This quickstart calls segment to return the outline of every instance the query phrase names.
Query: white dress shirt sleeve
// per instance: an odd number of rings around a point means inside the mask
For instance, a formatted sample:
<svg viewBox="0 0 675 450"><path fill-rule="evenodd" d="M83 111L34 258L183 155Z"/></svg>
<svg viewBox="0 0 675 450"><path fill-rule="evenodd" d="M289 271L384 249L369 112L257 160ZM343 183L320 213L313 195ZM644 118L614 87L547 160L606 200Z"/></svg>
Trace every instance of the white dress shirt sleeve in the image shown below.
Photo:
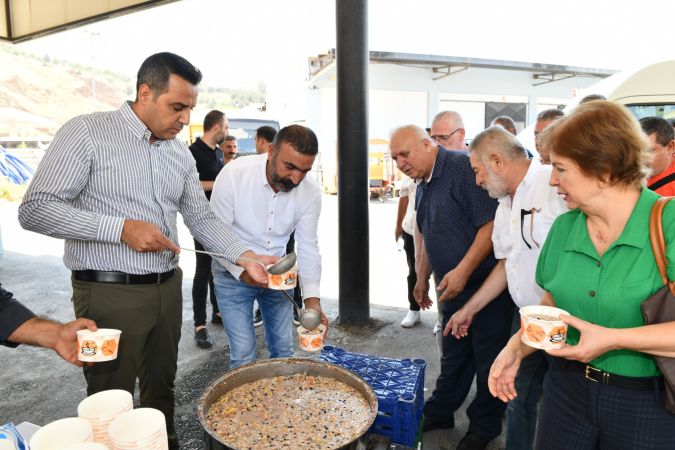
<svg viewBox="0 0 675 450"><path fill-rule="evenodd" d="M321 260L318 243L318 227L321 208L321 192L317 189L315 195L308 203L307 207L300 216L296 226L295 236L297 248L299 277L303 299L314 297L320 298Z"/></svg>
<svg viewBox="0 0 675 450"><path fill-rule="evenodd" d="M234 220L234 177L227 173L230 172L227 166L221 170L216 179L212 190L210 203L211 209L218 218L228 227L232 227ZM244 270L242 267L220 258L214 258L222 265L226 268L235 279L239 279Z"/></svg>

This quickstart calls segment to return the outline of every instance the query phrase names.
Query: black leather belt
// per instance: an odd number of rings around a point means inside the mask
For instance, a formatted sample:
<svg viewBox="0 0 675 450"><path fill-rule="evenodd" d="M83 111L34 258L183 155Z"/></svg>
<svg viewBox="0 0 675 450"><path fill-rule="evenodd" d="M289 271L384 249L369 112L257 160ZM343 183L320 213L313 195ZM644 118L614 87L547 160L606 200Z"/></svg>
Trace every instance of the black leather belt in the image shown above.
<svg viewBox="0 0 675 450"><path fill-rule="evenodd" d="M74 278L81 281L105 283L130 284L160 284L171 278L174 274L176 270L171 270L163 273L135 274L130 274L122 272L112 271L82 270L75 270L73 273Z"/></svg>
<svg viewBox="0 0 675 450"><path fill-rule="evenodd" d="M663 376L649 377L631 377L612 374L580 362L568 360L564 364L564 368L573 372L581 374L586 380L612 386L635 390L647 390L664 389Z"/></svg>

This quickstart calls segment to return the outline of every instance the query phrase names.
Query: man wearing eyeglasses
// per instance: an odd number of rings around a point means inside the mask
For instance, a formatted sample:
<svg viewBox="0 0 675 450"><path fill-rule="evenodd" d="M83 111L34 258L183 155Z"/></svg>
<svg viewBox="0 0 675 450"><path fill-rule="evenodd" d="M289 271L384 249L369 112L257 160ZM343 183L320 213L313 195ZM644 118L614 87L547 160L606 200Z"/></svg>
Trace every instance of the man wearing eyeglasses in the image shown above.
<svg viewBox="0 0 675 450"><path fill-rule="evenodd" d="M460 114L454 111L442 111L437 114L432 121L432 125L429 131L429 135L436 144L443 147L448 150L453 150L466 151L467 149L465 142L465 132L463 120ZM433 334L437 336L439 350L442 345L442 338L438 333L441 329L441 323L443 319L443 313L441 307L441 302L437 303L438 311L438 321L433 330Z"/></svg>
<svg viewBox="0 0 675 450"><path fill-rule="evenodd" d="M534 129L535 145L537 151L540 157L540 162L543 164L550 164L550 155L546 147L541 143L541 133L553 123L565 115L563 111L555 108L549 109L543 111L538 114Z"/></svg>
<svg viewBox="0 0 675 450"><path fill-rule="evenodd" d="M499 200L492 235L494 253L499 262L481 287L449 320L444 332L462 340L468 334L475 315L493 301L495 297L507 287L517 307L539 304L544 291L535 283L535 270L540 250L555 219L568 209L555 189L549 185L551 165L542 165L536 158L529 159L523 146L508 132L499 126L493 126L476 135L469 148L471 165L475 175L475 182L488 192L489 196ZM515 384L518 396L507 404L507 450L532 450L537 419L537 404L542 391L543 377L547 370L547 364L544 352L536 352L523 360L516 378ZM520 317L516 309L512 323L512 334L520 329Z"/></svg>
<svg viewBox="0 0 675 450"><path fill-rule="evenodd" d="M412 124L398 129L393 133L390 143L390 151L400 170L412 178L421 180L416 191L417 224L423 240L418 266L418 280L414 291L415 299L423 310L433 306L429 296L429 278L433 272L436 281L438 301L443 303L443 325L477 291L496 264L492 251L491 235L497 203L473 182L474 176L467 153L448 150L435 144L424 130ZM441 370L433 393L424 406L424 431L454 428L454 413L466 399L475 376L477 385L476 396L467 411L470 421L469 429L458 445L459 450L484 449L490 441L501 433L501 418L507 406L489 394L487 383L489 369L498 353L510 337L510 319L513 313L513 303L505 290L476 316L471 335L466 339L456 339L452 336L444 336L442 342Z"/></svg>
<svg viewBox="0 0 675 450"><path fill-rule="evenodd" d="M449 150L455 150L466 151L467 147L465 143L465 132L463 120L460 114L454 111L442 111L435 116L432 123L430 136L436 144L444 147Z"/></svg>

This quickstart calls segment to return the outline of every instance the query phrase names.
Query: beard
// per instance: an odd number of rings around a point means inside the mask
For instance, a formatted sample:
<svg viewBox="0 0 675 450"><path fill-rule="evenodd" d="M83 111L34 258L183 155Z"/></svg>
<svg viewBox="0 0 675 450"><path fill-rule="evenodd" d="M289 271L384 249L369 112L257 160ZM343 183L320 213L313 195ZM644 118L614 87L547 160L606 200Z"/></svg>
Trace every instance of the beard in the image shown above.
<svg viewBox="0 0 675 450"><path fill-rule="evenodd" d="M508 194L508 189L505 182L498 177L494 171L487 164L485 167L488 176L482 186L487 192L490 197L496 199L502 198Z"/></svg>
<svg viewBox="0 0 675 450"><path fill-rule="evenodd" d="M267 165L267 169L269 173L269 178L271 181L272 187L277 190L283 192L288 192L297 187L298 185L293 182L290 178L281 177L275 169L277 162L277 155L275 154L272 159Z"/></svg>
<svg viewBox="0 0 675 450"><path fill-rule="evenodd" d="M275 173L273 172L271 176L272 182L275 188L283 192L288 192L297 187L299 185L294 183L291 179L280 177Z"/></svg>
<svg viewBox="0 0 675 450"><path fill-rule="evenodd" d="M215 141L218 146L222 145L225 141L225 135L222 133L221 133L216 136L216 140Z"/></svg>

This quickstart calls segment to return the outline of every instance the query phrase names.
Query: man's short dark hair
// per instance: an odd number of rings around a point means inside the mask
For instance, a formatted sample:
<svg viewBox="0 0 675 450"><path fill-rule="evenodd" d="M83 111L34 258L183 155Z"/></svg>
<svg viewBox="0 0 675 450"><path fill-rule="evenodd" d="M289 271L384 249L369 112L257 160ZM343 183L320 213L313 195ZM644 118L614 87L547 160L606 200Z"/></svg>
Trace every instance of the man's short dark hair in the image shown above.
<svg viewBox="0 0 675 450"><path fill-rule="evenodd" d="M543 111L539 113L537 117L537 121L542 121L557 120L565 115L563 111L559 109L555 108L551 108Z"/></svg>
<svg viewBox="0 0 675 450"><path fill-rule="evenodd" d="M511 133L515 135L517 132L515 123L512 118L508 116L503 115L495 118L492 122L493 125L499 125Z"/></svg>
<svg viewBox="0 0 675 450"><path fill-rule="evenodd" d="M224 140L225 141L235 141L238 139L235 136L231 135L227 135Z"/></svg>
<svg viewBox="0 0 675 450"><path fill-rule="evenodd" d="M280 148L281 143L286 143L292 146L297 151L305 155L314 156L318 153L318 141L314 132L308 128L297 124L282 128L276 135L273 142L276 151Z"/></svg>
<svg viewBox="0 0 675 450"><path fill-rule="evenodd" d="M256 136L255 134L256 139L261 138L265 139L269 143L273 142L278 130L271 126L260 126L256 131Z"/></svg>
<svg viewBox="0 0 675 450"><path fill-rule="evenodd" d="M660 117L652 116L654 117L646 117L639 120L641 126L644 133L648 135L655 134L656 140L660 145L665 146L672 140L675 138L673 127L669 121Z"/></svg>
<svg viewBox="0 0 675 450"><path fill-rule="evenodd" d="M212 110L204 116L203 128L205 132L210 130L217 125L220 125L223 121L225 116L224 113L218 110Z"/></svg>
<svg viewBox="0 0 675 450"><path fill-rule="evenodd" d="M174 74L184 79L194 86L198 85L202 78L202 72L181 56L168 52L162 52L150 56L144 61L138 71L136 87L137 92L141 85L146 84L152 91L155 97L160 95L168 90L169 75Z"/></svg>
<svg viewBox="0 0 675 450"><path fill-rule="evenodd" d="M579 102L579 104L583 104L591 101L600 100L607 100L607 99L604 95L598 94L589 94L582 98Z"/></svg>

